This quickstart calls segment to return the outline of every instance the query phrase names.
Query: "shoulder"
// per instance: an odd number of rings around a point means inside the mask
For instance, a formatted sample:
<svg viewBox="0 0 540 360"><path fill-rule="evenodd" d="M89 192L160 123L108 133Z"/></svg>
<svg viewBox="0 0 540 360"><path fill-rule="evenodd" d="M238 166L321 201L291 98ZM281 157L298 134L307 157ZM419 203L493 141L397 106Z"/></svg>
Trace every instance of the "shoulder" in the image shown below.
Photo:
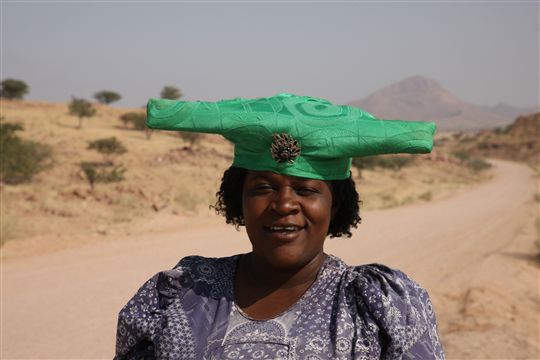
<svg viewBox="0 0 540 360"><path fill-rule="evenodd" d="M213 257L193 256L188 256L183 258L174 266L173 270L177 269L183 270L196 271L200 272L200 275L203 276L210 274L215 270L222 267L226 267L230 265L234 265L240 255L232 255L234 256L214 258Z"/></svg>
<svg viewBox="0 0 540 360"><path fill-rule="evenodd" d="M118 318L116 346L116 359L139 358L148 351L145 344L151 344L158 335L163 324L162 317L173 302L184 297L187 292L191 290L198 296L220 298L232 292L233 287L229 284L233 278L236 262L238 255L226 258L206 258L198 256L190 256L181 259L173 269L157 273L142 285L120 312Z"/></svg>
<svg viewBox="0 0 540 360"><path fill-rule="evenodd" d="M425 304L427 310L432 314L432 308L430 300L426 290L403 272L380 264L365 265L350 267L347 270L350 281L354 283L355 294L368 304L374 304L382 302L386 304L398 306L402 304L412 304L415 308Z"/></svg>
<svg viewBox="0 0 540 360"><path fill-rule="evenodd" d="M435 316L431 300L425 289L401 271L379 264L371 264L358 266L347 267L343 274L343 283L346 295L349 300L349 308L354 309L355 315L368 322L373 322L376 326L384 344L383 350L384 358L425 359L443 359L444 357L438 334Z"/></svg>
<svg viewBox="0 0 540 360"><path fill-rule="evenodd" d="M354 284L351 288L358 303L376 319L383 324L389 326L398 324L399 320L407 321L407 326L415 326L420 332L425 329L430 320L434 320L434 314L431 300L426 290L403 272L380 264L365 265L348 268L350 280ZM396 318L396 314L403 315Z"/></svg>
<svg viewBox="0 0 540 360"><path fill-rule="evenodd" d="M231 280L236 265L236 261L239 255L221 258L207 258L199 256L189 256L182 259L170 270L162 271L154 275L141 286L125 307L136 304L146 304L145 308L149 308L157 309L162 308L174 298L185 290L210 284L224 283L226 278Z"/></svg>
<svg viewBox="0 0 540 360"><path fill-rule="evenodd" d="M190 289L206 297L232 297L232 283L237 260L239 255L220 258L210 258L198 256L189 256L181 259L173 269L157 273L156 284L157 289L164 302L176 298L182 293Z"/></svg>

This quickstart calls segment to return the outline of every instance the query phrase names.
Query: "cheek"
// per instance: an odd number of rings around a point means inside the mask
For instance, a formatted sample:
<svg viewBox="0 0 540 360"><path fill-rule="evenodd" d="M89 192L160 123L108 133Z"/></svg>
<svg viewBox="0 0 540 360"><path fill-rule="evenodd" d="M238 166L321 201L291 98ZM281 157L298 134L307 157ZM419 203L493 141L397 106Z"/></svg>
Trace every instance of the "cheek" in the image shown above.
<svg viewBox="0 0 540 360"><path fill-rule="evenodd" d="M332 212L331 201L321 201L311 205L309 213L313 223L317 225L318 229L319 227L321 231L327 231L332 217Z"/></svg>
<svg viewBox="0 0 540 360"><path fill-rule="evenodd" d="M243 196L242 201L242 212L244 219L246 223L255 221L264 211L265 208L261 201L258 201L254 199L249 197Z"/></svg>

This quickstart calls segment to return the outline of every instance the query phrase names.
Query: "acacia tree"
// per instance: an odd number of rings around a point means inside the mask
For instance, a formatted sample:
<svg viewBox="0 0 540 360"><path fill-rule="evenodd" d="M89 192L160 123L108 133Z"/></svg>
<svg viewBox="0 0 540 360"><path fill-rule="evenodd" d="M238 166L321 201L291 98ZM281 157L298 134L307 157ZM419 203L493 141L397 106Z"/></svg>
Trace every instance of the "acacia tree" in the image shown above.
<svg viewBox="0 0 540 360"><path fill-rule="evenodd" d="M0 182L4 182L10 184L17 184L30 181L35 174L52 165L52 152L49 146L39 143L19 138L16 132L24 130L22 125L18 123L13 123L3 122L3 118L0 118Z"/></svg>
<svg viewBox="0 0 540 360"><path fill-rule="evenodd" d="M145 113L141 112L129 112L121 115L120 119L124 124L125 129L129 123L136 130L145 131L146 139L150 139L152 132L152 130L146 126L146 120L147 118Z"/></svg>
<svg viewBox="0 0 540 360"><path fill-rule="evenodd" d="M10 99L23 99L24 95L28 93L29 89L28 85L24 81L16 79L8 79L4 79L0 84L1 86L0 93L0 97Z"/></svg>
<svg viewBox="0 0 540 360"><path fill-rule="evenodd" d="M104 104L109 104L117 101L121 99L121 95L113 91L103 90L94 94L94 97L99 103Z"/></svg>
<svg viewBox="0 0 540 360"><path fill-rule="evenodd" d="M95 140L90 142L89 141L87 149L93 149L103 155L104 163L108 165L113 163L113 158L126 152L127 150L123 144L114 137Z"/></svg>
<svg viewBox="0 0 540 360"><path fill-rule="evenodd" d="M79 164L81 169L85 175L92 191L93 191L95 183L100 182L106 183L122 181L126 170L124 166L114 163L112 159L128 151L123 144L114 137L104 138L88 142L88 149L92 149L102 154L104 160L102 163L90 162L82 162Z"/></svg>
<svg viewBox="0 0 540 360"><path fill-rule="evenodd" d="M160 94L161 98L164 99L176 100L181 98L183 96L182 95L181 91L177 88L173 86L164 86L164 87Z"/></svg>
<svg viewBox="0 0 540 360"><path fill-rule="evenodd" d="M79 120L78 129L82 128L82 122L84 117L91 117L96 114L96 110L90 102L82 98L71 97L73 98L69 105L69 114L73 115L78 116Z"/></svg>
<svg viewBox="0 0 540 360"><path fill-rule="evenodd" d="M200 142L202 136L200 133L194 132L180 132L179 135L184 141L188 143L187 150L192 151L193 151L194 145Z"/></svg>

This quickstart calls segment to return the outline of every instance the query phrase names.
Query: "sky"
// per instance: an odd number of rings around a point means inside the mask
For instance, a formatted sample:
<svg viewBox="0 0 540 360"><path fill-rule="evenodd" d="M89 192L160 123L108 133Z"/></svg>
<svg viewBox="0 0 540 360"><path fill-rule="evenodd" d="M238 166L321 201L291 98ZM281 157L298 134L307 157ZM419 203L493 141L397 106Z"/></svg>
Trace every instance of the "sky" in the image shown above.
<svg viewBox="0 0 540 360"><path fill-rule="evenodd" d="M430 2L413 1L403 2L390 1L368 2L339 1L299 2L270 1L262 2L229 1L195 2L163 1L11 1L1 0L1 51L0 77L22 79L31 87L26 99L65 102L72 96L90 98L99 90L114 90L123 96L117 106L136 107L144 105L149 97L158 97L164 85L180 87L185 100L215 100L239 97L261 97L287 92L324 98L338 104L360 99L383 87L413 75L421 75L435 80L457 97L478 105L494 105L501 102L520 107L537 107L539 99L539 1L488 2L484 1Z"/></svg>

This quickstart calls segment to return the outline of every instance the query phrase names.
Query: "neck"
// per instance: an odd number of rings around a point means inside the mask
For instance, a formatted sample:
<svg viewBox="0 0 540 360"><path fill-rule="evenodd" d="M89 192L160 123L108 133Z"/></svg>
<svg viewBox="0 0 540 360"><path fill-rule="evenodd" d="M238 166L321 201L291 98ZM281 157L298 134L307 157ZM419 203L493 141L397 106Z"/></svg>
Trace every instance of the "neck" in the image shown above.
<svg viewBox="0 0 540 360"><path fill-rule="evenodd" d="M277 268L257 257L255 253L250 253L242 257L238 263L235 281L235 297L237 305L249 316L254 319L261 320L272 318L283 312L297 302L313 283L327 255L322 252L306 263L291 269Z"/></svg>
<svg viewBox="0 0 540 360"><path fill-rule="evenodd" d="M277 268L269 264L252 252L246 255L244 260L243 272L247 275L245 279L249 282L251 286L262 287L268 289L281 289L283 290L297 288L303 288L307 289L315 280L319 271L328 255L322 252L305 264L301 264L291 268Z"/></svg>

